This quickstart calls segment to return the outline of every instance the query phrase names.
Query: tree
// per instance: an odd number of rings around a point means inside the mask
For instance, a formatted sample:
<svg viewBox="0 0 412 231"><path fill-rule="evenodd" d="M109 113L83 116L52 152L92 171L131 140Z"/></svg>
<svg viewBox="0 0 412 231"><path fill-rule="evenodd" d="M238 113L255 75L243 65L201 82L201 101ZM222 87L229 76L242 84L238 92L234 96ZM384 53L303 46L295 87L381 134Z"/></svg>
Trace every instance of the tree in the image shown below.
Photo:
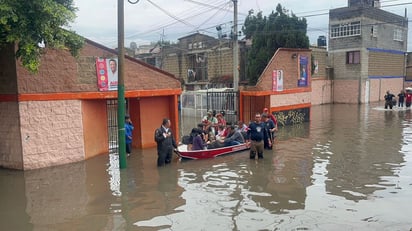
<svg viewBox="0 0 412 231"><path fill-rule="evenodd" d="M307 30L307 23L305 18L300 19L292 13L289 15L288 11L278 4L276 8L276 12L272 12L269 16L262 17L262 12L258 12L255 16L252 10L249 13L242 28L244 34L246 39L252 39L252 45L247 54L247 68L246 72L250 84L254 85L272 57L278 48L309 48L309 40L306 34Z"/></svg>
<svg viewBox="0 0 412 231"><path fill-rule="evenodd" d="M78 9L74 7L73 0L32 0L28 1L16 0L0 0L0 49L5 46L12 44L17 44L16 59L20 59L24 67L33 73L37 72L40 64L41 55L47 50L43 48L57 48L59 49L68 48L73 56L77 56L84 42L83 38L63 27L69 28L69 23L75 19L75 11Z"/></svg>

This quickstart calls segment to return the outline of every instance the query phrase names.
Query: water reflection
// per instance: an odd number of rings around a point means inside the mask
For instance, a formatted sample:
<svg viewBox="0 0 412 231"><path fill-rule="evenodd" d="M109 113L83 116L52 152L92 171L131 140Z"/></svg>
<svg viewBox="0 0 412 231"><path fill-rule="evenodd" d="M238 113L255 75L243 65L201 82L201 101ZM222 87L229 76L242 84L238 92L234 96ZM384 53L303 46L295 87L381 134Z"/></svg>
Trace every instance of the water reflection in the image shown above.
<svg viewBox="0 0 412 231"><path fill-rule="evenodd" d="M412 120L410 111L385 111L378 105L329 105L312 108L312 122L297 126L282 128L278 135L274 150L266 150L264 160L249 160L247 151L208 160L178 162L177 159L165 168L156 168L156 149L135 150L129 159L127 169L118 170L118 156L114 154L94 158L85 162L26 172L0 170L0 230L408 230L412 228L409 205L412 201ZM180 129L189 128L197 120L192 118Z"/></svg>

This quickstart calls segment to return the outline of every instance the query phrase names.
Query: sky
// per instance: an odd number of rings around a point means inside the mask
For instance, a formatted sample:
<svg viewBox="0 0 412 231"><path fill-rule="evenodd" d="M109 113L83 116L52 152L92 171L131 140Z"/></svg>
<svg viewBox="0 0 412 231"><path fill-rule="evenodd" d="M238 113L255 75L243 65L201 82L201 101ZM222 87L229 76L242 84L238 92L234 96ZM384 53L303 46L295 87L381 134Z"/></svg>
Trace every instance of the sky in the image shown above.
<svg viewBox="0 0 412 231"><path fill-rule="evenodd" d="M220 25L223 33L229 33L233 25L234 15L234 5L233 0L125 0L124 6L125 36L125 46L129 48L131 41L139 45L144 45L163 40L177 43L177 39L197 32L218 38L216 27ZM245 18L251 9L256 13L261 11L264 16L268 16L276 7L278 3L298 17L305 17L308 23L307 32L311 44L316 44L318 37L322 35L328 37L328 10L347 6L347 0L318 0L314 1L290 0L237 0L238 8L238 26L240 31ZM77 9L75 22L70 24L72 30L84 37L111 48L117 48L117 0L73 0ZM412 1L400 0L380 0L382 10L388 11L403 16L406 8L408 19L412 13ZM409 24L408 52L412 49L412 23Z"/></svg>

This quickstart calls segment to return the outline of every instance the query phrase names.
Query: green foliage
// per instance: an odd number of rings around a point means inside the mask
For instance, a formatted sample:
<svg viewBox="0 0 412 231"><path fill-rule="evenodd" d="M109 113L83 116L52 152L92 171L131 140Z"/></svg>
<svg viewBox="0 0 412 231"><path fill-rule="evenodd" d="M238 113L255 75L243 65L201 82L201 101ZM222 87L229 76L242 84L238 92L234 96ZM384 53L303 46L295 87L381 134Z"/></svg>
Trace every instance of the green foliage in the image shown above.
<svg viewBox="0 0 412 231"><path fill-rule="evenodd" d="M278 48L309 48L309 40L306 34L307 30L307 23L305 18L297 18L294 14L290 14L279 3L276 8L276 12L272 12L269 16L262 17L262 12L258 12L255 16L252 10L249 13L242 28L243 33L247 39L252 39L252 46L248 52L247 57L247 74L250 84L254 85L270 60Z"/></svg>
<svg viewBox="0 0 412 231"><path fill-rule="evenodd" d="M63 49L61 48L68 48L73 56L77 56L84 42L83 38L68 30L63 27L68 27L70 22L74 21L76 8L74 7L73 0L31 0L27 1L17 0L0 0L0 48L8 44L17 44L16 58L21 60L24 67L33 73L37 72L40 64L40 58L44 49L42 47Z"/></svg>

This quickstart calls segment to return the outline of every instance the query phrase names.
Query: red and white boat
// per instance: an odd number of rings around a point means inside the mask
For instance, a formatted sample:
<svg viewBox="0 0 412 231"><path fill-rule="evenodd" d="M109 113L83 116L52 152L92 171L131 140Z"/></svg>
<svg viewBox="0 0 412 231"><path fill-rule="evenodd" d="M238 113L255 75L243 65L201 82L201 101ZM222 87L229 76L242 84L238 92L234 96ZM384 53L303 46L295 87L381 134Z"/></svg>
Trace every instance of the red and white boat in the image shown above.
<svg viewBox="0 0 412 231"><path fill-rule="evenodd" d="M194 151L190 150L186 150L185 147L186 145L179 146L177 150L176 149L176 153L179 157L189 159L205 159L212 158L223 155L237 152L245 150L250 149L250 143L244 143L242 144L231 146L212 149L196 150Z"/></svg>

